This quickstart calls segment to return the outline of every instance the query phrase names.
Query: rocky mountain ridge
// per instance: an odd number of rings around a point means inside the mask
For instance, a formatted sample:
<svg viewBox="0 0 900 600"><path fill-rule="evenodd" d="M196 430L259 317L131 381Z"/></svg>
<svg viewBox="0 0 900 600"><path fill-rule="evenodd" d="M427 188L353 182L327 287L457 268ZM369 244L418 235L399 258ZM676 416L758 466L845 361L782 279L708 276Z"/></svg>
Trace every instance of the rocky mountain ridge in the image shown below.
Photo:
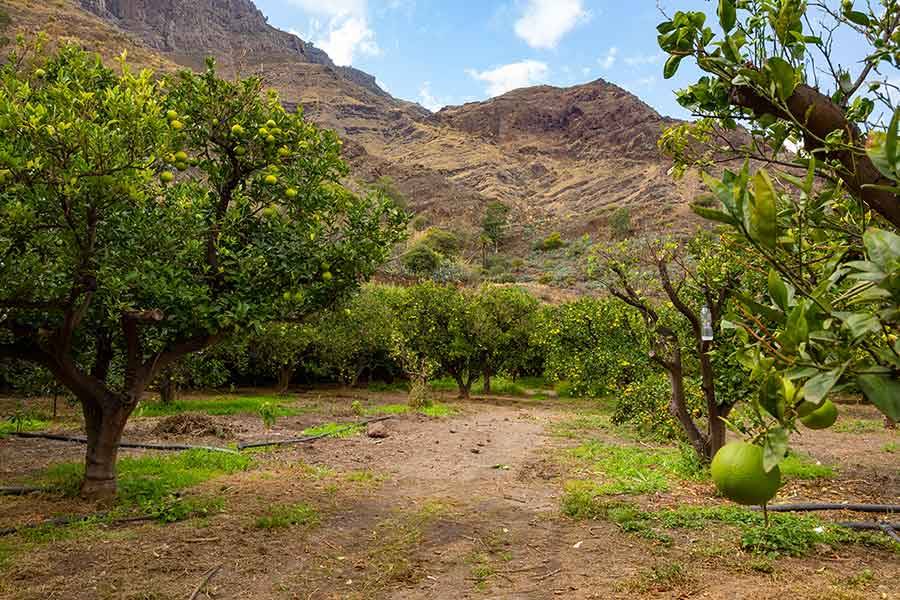
<svg viewBox="0 0 900 600"><path fill-rule="evenodd" d="M485 205L496 199L510 205L517 231L512 244L521 255L534 241L557 229L570 238L586 233L603 238L608 232L607 219L616 208L626 208L636 229L649 233L694 227L686 201L695 191L691 181L675 184L666 174L669 164L656 150L656 139L664 127L673 124L630 93L602 79L566 89L544 86L520 89L486 101L445 108L434 115L417 104L394 98L377 86L375 78L356 69L336 66L325 52L291 34L272 27L251 0L55 0L54 4L28 0L0 0L16 29L58 31L110 57L127 48L135 61L164 71L180 67L200 68L206 56L215 56L224 75L260 74L288 105L302 105L309 118L336 130L346 139L346 155L358 180L365 181L388 175L408 198L410 207L431 222L474 235Z"/></svg>

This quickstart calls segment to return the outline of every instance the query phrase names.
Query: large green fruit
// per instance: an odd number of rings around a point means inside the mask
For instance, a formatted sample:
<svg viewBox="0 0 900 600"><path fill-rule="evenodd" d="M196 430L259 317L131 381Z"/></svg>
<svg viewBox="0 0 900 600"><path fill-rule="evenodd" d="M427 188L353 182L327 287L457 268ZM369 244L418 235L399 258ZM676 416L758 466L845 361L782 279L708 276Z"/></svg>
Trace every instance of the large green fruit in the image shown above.
<svg viewBox="0 0 900 600"><path fill-rule="evenodd" d="M814 430L825 429L834 424L838 416L837 408L831 400L825 400L820 407L808 413L799 420L807 427Z"/></svg>
<svg viewBox="0 0 900 600"><path fill-rule="evenodd" d="M711 466L712 478L720 492L726 497L735 502L747 505L765 504L774 497L780 486L780 471L777 466L767 473L763 467L763 448L753 444L739 441L729 443L720 449L714 457Z"/></svg>

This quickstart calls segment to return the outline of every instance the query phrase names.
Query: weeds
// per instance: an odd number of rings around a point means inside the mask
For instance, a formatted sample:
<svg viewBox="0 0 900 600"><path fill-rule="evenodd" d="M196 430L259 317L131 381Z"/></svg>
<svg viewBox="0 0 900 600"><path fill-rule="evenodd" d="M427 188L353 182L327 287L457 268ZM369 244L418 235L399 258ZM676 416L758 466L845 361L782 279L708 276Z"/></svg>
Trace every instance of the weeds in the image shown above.
<svg viewBox="0 0 900 600"><path fill-rule="evenodd" d="M834 467L828 465L824 465L805 455L796 454L792 452L779 464L782 476L786 479L805 479L832 478L836 476L836 471Z"/></svg>
<svg viewBox="0 0 900 600"><path fill-rule="evenodd" d="M694 580L688 573L685 567L678 562L658 564L641 572L633 579L625 583L624 587L630 591L642 593L653 591L661 592L671 590L679 586L690 583Z"/></svg>
<svg viewBox="0 0 900 600"><path fill-rule="evenodd" d="M320 518L317 510L309 505L304 503L289 505L283 505L274 507L265 514L256 519L254 526L259 529L281 529L299 525L312 526L318 524Z"/></svg>
<svg viewBox="0 0 900 600"><path fill-rule="evenodd" d="M883 452L890 453L897 453L900 446L897 442L892 441L887 443L881 448Z"/></svg>
<svg viewBox="0 0 900 600"><path fill-rule="evenodd" d="M371 406L363 409L365 415L396 415L416 413L435 418L441 418L451 416L457 413L457 409L441 403L433 403L429 406L425 406L415 409L406 404L392 404Z"/></svg>
<svg viewBox="0 0 900 600"><path fill-rule="evenodd" d="M201 412L209 415L222 416L239 414L261 416L262 411L270 412L262 407L267 404L271 406L271 412L276 417L294 416L300 414L300 410L294 407L286 406L283 398L279 397L255 396L253 397L228 397L184 399L166 404L160 403L142 403L135 412L135 416L146 417L166 416L188 412Z"/></svg>
<svg viewBox="0 0 900 600"><path fill-rule="evenodd" d="M306 428L301 432L305 436L317 436L321 435L329 437L346 438L358 435L363 430L362 426L345 423L327 422L319 425Z"/></svg>
<svg viewBox="0 0 900 600"><path fill-rule="evenodd" d="M248 469L252 459L241 455L201 450L189 450L171 455L148 455L137 457L123 457L117 462L118 478L118 501L120 506L128 508L140 508L147 514L162 509L171 502L175 493L216 477ZM47 487L67 496L77 496L84 473L84 465L80 463L64 463L50 467L40 479Z"/></svg>
<svg viewBox="0 0 900 600"><path fill-rule="evenodd" d="M881 431L884 427L882 421L867 419L841 419L833 426L832 430L841 433L850 433L857 434Z"/></svg>
<svg viewBox="0 0 900 600"><path fill-rule="evenodd" d="M665 448L649 449L645 448L607 445L597 441L589 441L571 450L572 456L587 463L604 477L604 482L596 485L595 491L600 494L641 494L667 491L672 480L697 479L704 477L705 471L701 469L700 463L691 457L691 453L679 449Z"/></svg>

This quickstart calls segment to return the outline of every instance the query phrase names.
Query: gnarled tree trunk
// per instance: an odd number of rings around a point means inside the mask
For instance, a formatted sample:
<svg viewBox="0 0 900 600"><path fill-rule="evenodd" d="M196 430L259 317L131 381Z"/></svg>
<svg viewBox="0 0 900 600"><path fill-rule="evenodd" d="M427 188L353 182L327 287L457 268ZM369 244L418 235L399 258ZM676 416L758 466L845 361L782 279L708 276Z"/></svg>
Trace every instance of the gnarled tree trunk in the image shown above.
<svg viewBox="0 0 900 600"><path fill-rule="evenodd" d="M491 385L491 381L492 375L489 370L485 370L483 374L483 394L492 394Z"/></svg>
<svg viewBox="0 0 900 600"><path fill-rule="evenodd" d="M170 404L176 401L179 393L178 386L171 368L167 368L161 376L159 386L160 399L163 404Z"/></svg>
<svg viewBox="0 0 900 600"><path fill-rule="evenodd" d="M81 488L81 496L90 499L104 499L114 497L117 489L116 478L116 464L118 447L129 415L133 407L108 399L81 399L85 423L87 442L85 469L85 476Z"/></svg>

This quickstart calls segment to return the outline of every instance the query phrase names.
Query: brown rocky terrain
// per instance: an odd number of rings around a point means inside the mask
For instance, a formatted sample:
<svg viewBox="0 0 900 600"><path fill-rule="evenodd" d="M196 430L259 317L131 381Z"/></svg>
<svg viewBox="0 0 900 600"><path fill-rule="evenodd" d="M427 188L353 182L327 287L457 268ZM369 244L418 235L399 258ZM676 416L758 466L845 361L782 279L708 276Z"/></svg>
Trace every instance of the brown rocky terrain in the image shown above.
<svg viewBox="0 0 900 600"><path fill-rule="evenodd" d="M487 201L499 200L513 207L519 251L529 247L531 242L557 229L570 238L586 233L605 236L608 216L616 207L628 207L636 230L651 233L689 228L695 223L686 205L695 188L690 181L677 184L666 174L668 164L655 147L660 130L673 123L623 89L601 80L566 89L544 86L516 90L491 100L446 108L434 115L418 105L391 97L377 86L374 77L353 68L337 67L324 52L295 36L272 27L250 0L0 0L0 7L12 19L5 33L47 31L52 38L73 38L109 59L127 49L132 62L168 72L179 67L200 68L207 56L215 56L224 75L262 74L268 86L278 89L286 104L302 105L310 118L339 132L348 141L346 155L359 182L389 175L409 200L410 207L433 222L464 231L474 231Z"/></svg>

